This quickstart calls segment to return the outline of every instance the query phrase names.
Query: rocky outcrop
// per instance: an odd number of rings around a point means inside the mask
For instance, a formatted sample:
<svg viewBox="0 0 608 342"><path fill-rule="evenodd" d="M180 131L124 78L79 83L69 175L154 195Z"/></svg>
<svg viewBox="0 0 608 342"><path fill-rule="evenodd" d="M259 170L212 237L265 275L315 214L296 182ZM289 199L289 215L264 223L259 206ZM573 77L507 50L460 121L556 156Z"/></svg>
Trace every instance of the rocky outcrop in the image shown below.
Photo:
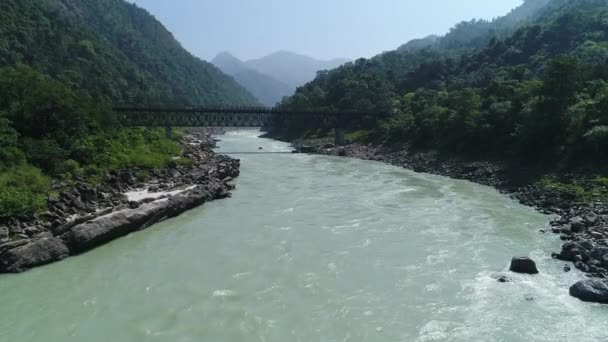
<svg viewBox="0 0 608 342"><path fill-rule="evenodd" d="M570 295L579 299L586 302L600 303L604 304L608 304L608 283L604 281L596 280L585 280L577 283L571 287L569 291Z"/></svg>
<svg viewBox="0 0 608 342"><path fill-rule="evenodd" d="M49 237L40 239L36 241L19 246L19 242L15 244L17 247L6 251L0 255L0 272L11 273L21 272L34 267L44 265L64 259L69 255L69 251L66 245L61 239L54 237Z"/></svg>
<svg viewBox="0 0 608 342"><path fill-rule="evenodd" d="M208 135L201 132L195 132L184 147L183 157L192 160L192 167L170 165L162 170L146 171L148 179L142 179L140 170L136 168L107 173L101 185L92 186L77 179L75 184L69 186L56 181L53 185L55 195L48 199L49 211L37 217L27 218L13 218L0 222L0 273L19 272L38 266L61 260L70 255L74 255L93 248L128 234L148 227L153 224L175 216L211 200L226 198L234 187L228 182L239 175L240 161L228 157L216 155L210 148L216 142ZM165 194L159 197L145 198L139 201L131 201L123 194L127 191L148 189L152 192L171 192L174 196ZM181 191L178 195L171 191Z"/></svg>
<svg viewBox="0 0 608 342"><path fill-rule="evenodd" d="M533 260L528 257L516 257L511 260L510 270L511 272L527 274L538 274L539 272L537 268L536 264Z"/></svg>
<svg viewBox="0 0 608 342"><path fill-rule="evenodd" d="M85 251L136 231L144 229L154 224L173 217L213 199L224 198L229 195L224 187L220 183L209 186L200 186L194 189L167 199L163 199L144 204L135 209L127 209L101 217L74 227L62 236L73 255Z"/></svg>

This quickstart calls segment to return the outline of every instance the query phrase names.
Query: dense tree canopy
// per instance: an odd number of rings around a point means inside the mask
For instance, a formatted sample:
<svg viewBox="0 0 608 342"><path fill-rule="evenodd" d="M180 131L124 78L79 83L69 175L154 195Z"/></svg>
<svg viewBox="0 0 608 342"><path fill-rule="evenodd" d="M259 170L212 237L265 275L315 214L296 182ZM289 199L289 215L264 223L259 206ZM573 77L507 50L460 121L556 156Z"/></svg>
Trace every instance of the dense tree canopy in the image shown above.
<svg viewBox="0 0 608 342"><path fill-rule="evenodd" d="M298 89L297 94L281 103L286 107L299 107L390 111L393 107L398 109L396 116L378 123L367 133L368 139L388 143L408 143L416 147L434 148L455 153L523 159L536 162L566 165L577 162L598 164L607 161L607 138L608 112L606 107L608 66L608 8L605 0L567 0L529 1L505 17L489 22L472 22L460 24L444 37L427 39L391 52L369 59L362 59L331 71L322 73L312 82ZM305 130L291 127L286 131L289 135L303 134Z"/></svg>
<svg viewBox="0 0 608 342"><path fill-rule="evenodd" d="M44 210L52 178L61 179L65 185L75 181L98 182L107 171L137 166L143 169L159 168L172 162L181 151L178 142L166 140L162 131L140 129L124 129L117 123L110 108L116 104L255 104L256 100L232 79L211 65L190 55L157 20L145 11L123 0L2 0L0 4L0 218L30 214Z"/></svg>
<svg viewBox="0 0 608 342"><path fill-rule="evenodd" d="M23 63L42 73L50 76L89 97L115 102L130 103L227 104L254 104L256 100L231 78L225 75L212 65L194 57L180 46L169 31L146 11L123 0L3 0L0 4L0 67Z"/></svg>

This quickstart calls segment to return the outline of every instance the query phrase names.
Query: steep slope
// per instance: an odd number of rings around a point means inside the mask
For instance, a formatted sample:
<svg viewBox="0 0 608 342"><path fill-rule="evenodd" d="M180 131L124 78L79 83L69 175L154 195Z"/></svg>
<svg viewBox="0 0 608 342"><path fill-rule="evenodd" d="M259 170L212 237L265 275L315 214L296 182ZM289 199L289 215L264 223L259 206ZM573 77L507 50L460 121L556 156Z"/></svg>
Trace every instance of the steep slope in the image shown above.
<svg viewBox="0 0 608 342"><path fill-rule="evenodd" d="M475 19L461 22L456 25L446 34L440 37L434 35L421 39L415 39L405 44L396 50L400 51L411 51L424 48L432 48L441 50L454 52L462 50L475 49L483 47L494 37L504 37L519 27L535 19L539 13L551 0L525 0L523 4L504 16L496 18L492 20L479 20Z"/></svg>
<svg viewBox="0 0 608 342"><path fill-rule="evenodd" d="M68 84L91 97L103 99L110 102L137 103L238 104L256 103L255 99L232 79L211 65L193 56L181 47L168 30L146 11L122 0L5 0L0 3L0 67L23 63L42 73Z"/></svg>
<svg viewBox="0 0 608 342"><path fill-rule="evenodd" d="M267 106L273 106L280 102L285 97L293 95L295 89L282 82L278 81L273 78L254 70L244 70L233 75L234 79L258 99L263 104Z"/></svg>
<svg viewBox="0 0 608 342"><path fill-rule="evenodd" d="M409 52L432 47L436 46L437 42L439 41L440 37L435 35L430 35L424 38L410 40L409 42L401 46L396 50L400 51Z"/></svg>
<svg viewBox="0 0 608 342"><path fill-rule="evenodd" d="M608 159L608 99L608 26L608 11L605 0L554 0L547 2L529 0L509 15L527 19L511 29L490 37L482 24L479 31L468 34L468 40L452 40L462 42L451 47L389 52L368 60L362 59L320 75L283 103L285 107L335 108L382 111L399 110L396 117L364 126L370 140L387 143L407 143L419 147L432 148L459 154L524 159L529 162L551 165L600 165ZM479 41L479 36L488 42L479 48L473 48ZM496 19L495 23L512 22L508 17ZM298 133L297 127L289 127L290 134Z"/></svg>
<svg viewBox="0 0 608 342"><path fill-rule="evenodd" d="M190 55L156 19L143 10L122 0L1 0L0 5L0 231L12 217L23 217L46 211L50 192L59 193L63 188L89 186L85 183L97 184L114 171L137 168L143 180L154 170L168 166L191 165L192 161L183 153L184 149L177 141L169 141L161 130L121 127L110 107L116 104L212 104L241 105L258 103L254 97L234 80L213 66ZM70 216L61 211L60 216Z"/></svg>
<svg viewBox="0 0 608 342"><path fill-rule="evenodd" d="M258 59L245 62L246 66L268 75L294 88L298 87L314 79L318 71L333 69L349 61L345 59L337 59L326 61L317 60L307 56L285 51L280 51Z"/></svg>
<svg viewBox="0 0 608 342"><path fill-rule="evenodd" d="M222 52L215 57L211 62L211 63L217 67L225 73L229 75L233 75L242 72L246 70L250 70L248 66L246 66L244 62L237 58L229 52Z"/></svg>
<svg viewBox="0 0 608 342"><path fill-rule="evenodd" d="M286 96L291 96L296 89L288 85L258 71L251 69L243 62L229 53L223 51L211 62L216 66L226 73L232 76L237 82L248 90L252 94L263 104L267 106L273 106L282 100Z"/></svg>

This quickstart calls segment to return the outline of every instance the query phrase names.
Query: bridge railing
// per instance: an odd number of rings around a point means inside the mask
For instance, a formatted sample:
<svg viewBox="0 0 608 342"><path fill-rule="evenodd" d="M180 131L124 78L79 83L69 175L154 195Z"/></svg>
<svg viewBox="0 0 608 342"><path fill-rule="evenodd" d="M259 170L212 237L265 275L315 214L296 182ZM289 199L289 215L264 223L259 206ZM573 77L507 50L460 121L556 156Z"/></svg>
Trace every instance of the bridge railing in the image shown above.
<svg viewBox="0 0 608 342"><path fill-rule="evenodd" d="M326 110L304 109L284 109L273 107L253 107L249 106L219 107L193 106L174 107L152 106L139 107L133 106L118 106L113 108L114 111L120 113L203 113L226 114L261 114L284 115L288 116L295 115L317 115L340 116L364 116L385 117L391 114L389 113L360 111L352 110Z"/></svg>

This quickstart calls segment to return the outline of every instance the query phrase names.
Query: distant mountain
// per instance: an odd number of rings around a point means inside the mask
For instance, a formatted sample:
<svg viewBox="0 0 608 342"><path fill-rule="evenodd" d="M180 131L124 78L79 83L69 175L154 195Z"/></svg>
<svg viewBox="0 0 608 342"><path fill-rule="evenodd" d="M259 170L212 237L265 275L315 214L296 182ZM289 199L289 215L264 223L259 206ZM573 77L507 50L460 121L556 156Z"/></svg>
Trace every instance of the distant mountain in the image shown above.
<svg viewBox="0 0 608 342"><path fill-rule="evenodd" d="M324 61L315 59L307 56L285 51L280 51L258 59L245 62L246 65L254 69L271 76L295 88L305 84L315 78L318 71L333 69L348 62L348 59L336 59Z"/></svg>
<svg viewBox="0 0 608 342"><path fill-rule="evenodd" d="M263 104L268 106L272 106L281 101L283 97L292 95L296 89L290 86L256 70L250 68L242 61L227 52L223 52L216 57L212 62L217 67L227 74L232 76L237 82L251 93Z"/></svg>
<svg viewBox="0 0 608 342"><path fill-rule="evenodd" d="M215 57L211 62L214 65L219 68L225 73L229 75L233 75L244 71L249 69L245 64L245 63L228 52L222 52Z"/></svg>
<svg viewBox="0 0 608 342"><path fill-rule="evenodd" d="M266 105L271 106L279 102L286 96L292 95L296 88L314 79L318 71L332 69L349 61L345 59L338 59L327 61L321 61L310 57L289 52L278 52L259 59L244 62L227 52L222 52L211 62L227 74L232 76L236 81L248 90L261 102Z"/></svg>
<svg viewBox="0 0 608 342"><path fill-rule="evenodd" d="M539 13L551 0L524 0L524 3L514 9L506 15L490 21L486 20L478 20L464 21L459 23L443 36L432 35L421 39L414 39L403 45L396 50L399 52L410 52L427 48L431 48L444 51L451 50L452 52L462 50L478 49L487 45L492 38L503 38L509 35L516 29L534 20Z"/></svg>

